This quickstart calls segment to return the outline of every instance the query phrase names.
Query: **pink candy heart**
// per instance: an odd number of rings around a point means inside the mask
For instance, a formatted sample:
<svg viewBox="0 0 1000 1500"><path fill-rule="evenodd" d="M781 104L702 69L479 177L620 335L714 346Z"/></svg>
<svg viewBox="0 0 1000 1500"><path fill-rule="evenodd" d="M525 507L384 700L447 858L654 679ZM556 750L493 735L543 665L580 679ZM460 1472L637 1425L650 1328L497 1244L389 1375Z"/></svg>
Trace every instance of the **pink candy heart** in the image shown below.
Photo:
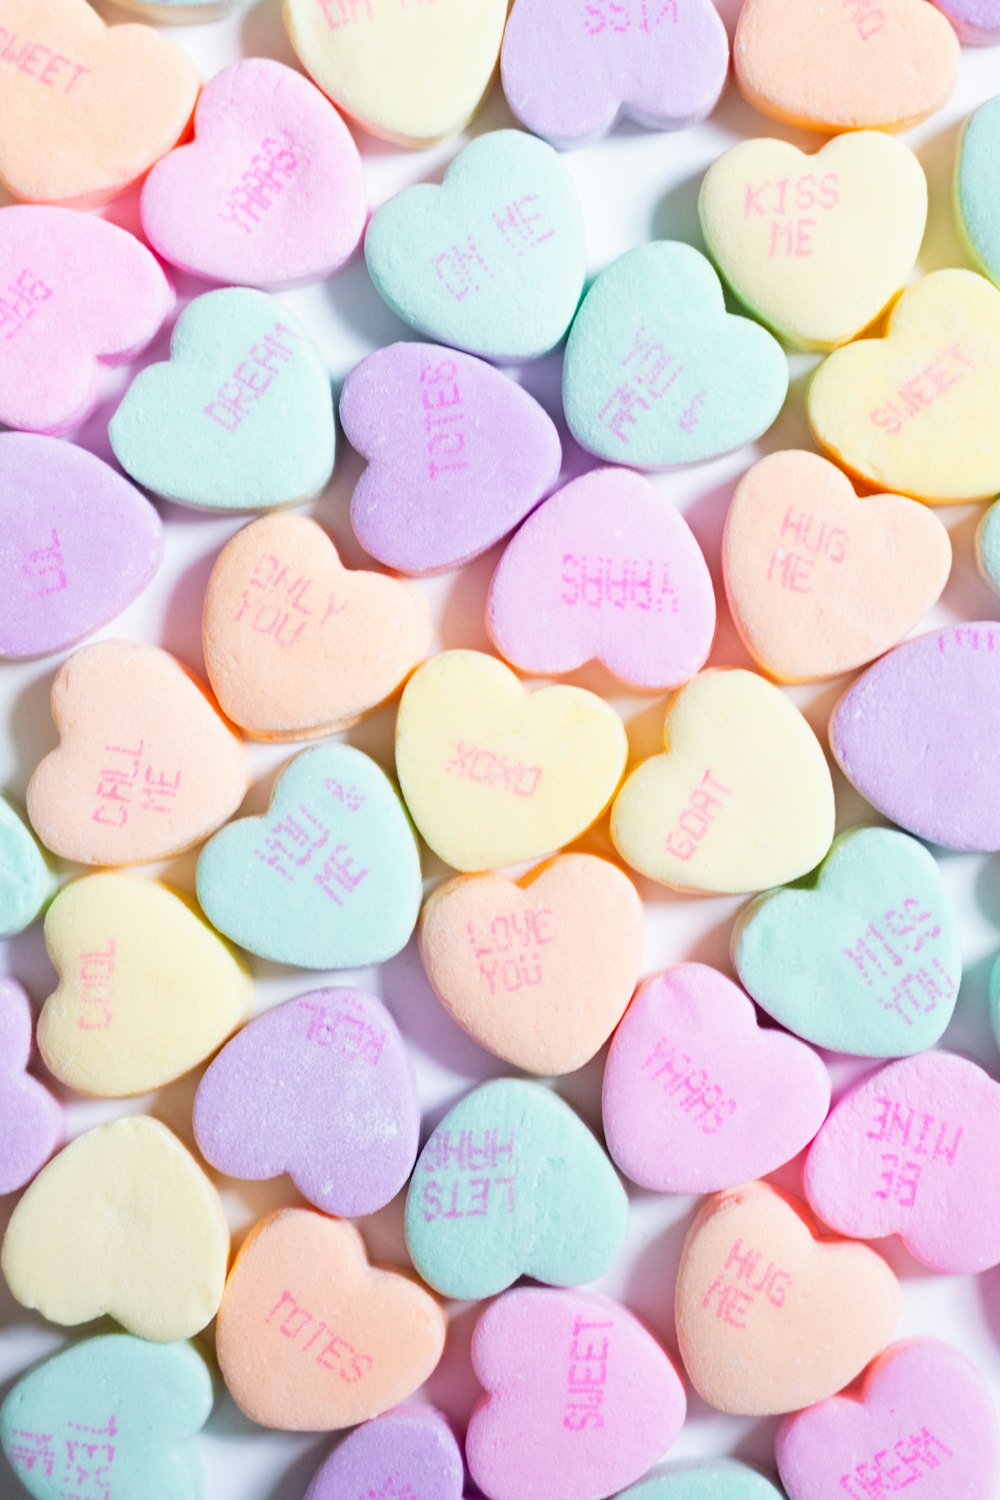
<svg viewBox="0 0 1000 1500"><path fill-rule="evenodd" d="M29 1000L22 987L13 980L0 978L0 1196L22 1188L35 1176L55 1150L62 1132L63 1114L60 1105L44 1086L26 1073L32 1047L32 1015Z"/></svg>

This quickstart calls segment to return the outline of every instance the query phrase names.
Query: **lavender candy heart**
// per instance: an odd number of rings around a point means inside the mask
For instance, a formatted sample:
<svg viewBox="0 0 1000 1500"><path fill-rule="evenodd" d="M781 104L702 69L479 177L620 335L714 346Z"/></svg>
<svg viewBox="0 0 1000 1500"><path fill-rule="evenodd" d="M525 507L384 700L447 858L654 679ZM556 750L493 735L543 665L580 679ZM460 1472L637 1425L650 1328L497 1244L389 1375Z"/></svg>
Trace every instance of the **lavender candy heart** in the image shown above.
<svg viewBox="0 0 1000 1500"><path fill-rule="evenodd" d="M316 1474L304 1500L439 1500L462 1500L464 1468L458 1444L443 1416L429 1406L402 1405L356 1429L338 1446Z"/></svg>
<svg viewBox="0 0 1000 1500"><path fill-rule="evenodd" d="M142 592L157 571L163 555L163 532L157 513L136 488L90 452L55 438L22 433L0 435L0 657L25 658L50 653L68 647L115 618Z"/></svg>
<svg viewBox="0 0 1000 1500"><path fill-rule="evenodd" d="M541 407L518 385L480 359L435 345L403 342L389 346L364 359L347 378L341 398L340 418L349 441L369 463L353 495L351 517L355 534L366 551L384 565L413 576L457 567L484 552L515 528L557 482L562 454L556 427Z"/></svg>
<svg viewBox="0 0 1000 1500"><path fill-rule="evenodd" d="M273 1179L286 1171L305 1198L328 1214L354 1217L373 1212L390 1201L410 1177L418 1147L420 1111L414 1069L394 1021L379 999L356 989L332 988L309 992L259 1016L227 1044L203 1076L194 1104L194 1131L202 1155L222 1173L247 1180Z"/></svg>

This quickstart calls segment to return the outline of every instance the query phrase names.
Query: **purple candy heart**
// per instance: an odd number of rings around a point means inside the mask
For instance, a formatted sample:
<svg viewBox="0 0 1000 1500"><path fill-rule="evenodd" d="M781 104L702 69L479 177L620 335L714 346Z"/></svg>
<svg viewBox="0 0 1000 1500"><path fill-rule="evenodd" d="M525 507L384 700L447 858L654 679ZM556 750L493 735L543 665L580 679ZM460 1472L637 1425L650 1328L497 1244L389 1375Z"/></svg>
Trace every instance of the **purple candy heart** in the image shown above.
<svg viewBox="0 0 1000 1500"><path fill-rule="evenodd" d="M387 566L407 574L424 574L456 567L485 551L515 528L557 482L561 461L561 445L553 422L533 398L495 368L472 356L426 343L397 343L368 356L348 377L341 396L340 415L347 438L369 463L353 494L351 518L354 531L365 551Z"/></svg>
<svg viewBox="0 0 1000 1500"><path fill-rule="evenodd" d="M1000 0L934 0L938 7L952 23L961 40L968 44L988 45L1000 41Z"/></svg>
<svg viewBox="0 0 1000 1500"><path fill-rule="evenodd" d="M35 1176L55 1150L62 1132L63 1114L60 1105L44 1086L26 1073L32 1046L32 1015L29 1000L23 988L13 980L0 978L0 1195L22 1188Z"/></svg>
<svg viewBox="0 0 1000 1500"><path fill-rule="evenodd" d="M357 989L333 988L307 993L258 1017L228 1043L205 1073L194 1101L194 1131L202 1154L217 1169L233 1177L260 1181L288 1172L304 1197L328 1214L354 1217L371 1213L391 1201L412 1172L418 1145L420 1111L413 1066L393 1019L378 999Z"/></svg>
<svg viewBox="0 0 1000 1500"><path fill-rule="evenodd" d="M463 1464L459 1447L445 1419L431 1407L413 1405L399 1407L359 1427L344 1440L316 1474L304 1500L389 1500L462 1500Z"/></svg>

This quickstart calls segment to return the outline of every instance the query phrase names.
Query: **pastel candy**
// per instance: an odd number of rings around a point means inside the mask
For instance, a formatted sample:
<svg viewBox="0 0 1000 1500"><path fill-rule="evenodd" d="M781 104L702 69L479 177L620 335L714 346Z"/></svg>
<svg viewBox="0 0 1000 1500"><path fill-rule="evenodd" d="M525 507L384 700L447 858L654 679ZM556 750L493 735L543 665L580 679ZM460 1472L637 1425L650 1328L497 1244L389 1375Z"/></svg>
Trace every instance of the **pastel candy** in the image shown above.
<svg viewBox="0 0 1000 1500"><path fill-rule="evenodd" d="M677 1279L675 1315L680 1352L689 1378L702 1398L720 1411L743 1415L776 1415L824 1400L852 1380L889 1341L898 1317L900 1288L887 1264L865 1245L817 1240L800 1206L766 1183L752 1183L707 1199L686 1236Z"/></svg>
<svg viewBox="0 0 1000 1500"><path fill-rule="evenodd" d="M204 294L189 304L173 329L169 361L147 367L136 376L108 426L109 439L118 462L140 485L178 503L202 509L243 511L303 503L322 491L333 471L335 440L331 389L324 361L301 324L276 300L261 292L238 287Z"/></svg>
<svg viewBox="0 0 1000 1500"><path fill-rule="evenodd" d="M217 1356L227 1387L240 1409L259 1425L291 1431L335 1430L369 1420L410 1396L435 1369L443 1349L446 1323L441 1307L418 1283L399 1273L370 1267L360 1233L349 1222L331 1219L310 1210L285 1209L256 1224L230 1272L217 1324Z"/></svg>
<svg viewBox="0 0 1000 1500"><path fill-rule="evenodd" d="M934 0L938 7L953 25L960 39L967 44L990 45L1000 40L1000 4L995 0Z"/></svg>
<svg viewBox="0 0 1000 1500"><path fill-rule="evenodd" d="M405 1224L408 1251L421 1278L449 1299L483 1299L507 1288L522 1274L559 1287L593 1281L609 1269L624 1245L628 1208L626 1194L600 1146L571 1109L544 1085L502 1078L479 1086L452 1108L431 1135L419 1157L407 1196Z"/></svg>
<svg viewBox="0 0 1000 1500"><path fill-rule="evenodd" d="M336 1448L314 1477L304 1500L341 1500L344 1495L364 1495L412 1496L414 1500L462 1500L464 1469L460 1448L445 1418L432 1407L414 1404L401 1406L356 1429Z"/></svg>
<svg viewBox="0 0 1000 1500"><path fill-rule="evenodd" d="M27 1073L32 1049L33 1019L28 995L15 980L0 977L0 1196L23 1188L44 1165L55 1149L63 1130L63 1112L58 1102L45 1086Z"/></svg>
<svg viewBox="0 0 1000 1500"><path fill-rule="evenodd" d="M416 924L422 892L417 842L397 793L380 767L362 752L346 745L327 745L304 752L289 764L276 784L268 814L235 822L211 839L202 852L197 867L197 898L212 924L249 951L278 962L319 969L356 968L385 961L406 946Z"/></svg>
<svg viewBox="0 0 1000 1500"><path fill-rule="evenodd" d="M498 651L519 670L546 675L573 671L590 660L600 661L626 684L641 690L665 691L692 677L705 663L713 640L716 615L714 591L703 553L683 517L645 478L625 469L605 469L584 475L557 492L529 517L507 548L493 576L487 606L487 626Z"/></svg>
<svg viewBox="0 0 1000 1500"><path fill-rule="evenodd" d="M356 250L365 224L365 193L359 154L348 129L320 92L296 72L269 58L249 58L218 73L201 93L195 117L195 140L160 161L144 183L141 204L143 230L154 249L172 263L195 275L229 283L270 286L322 279L335 271Z"/></svg>
<svg viewBox="0 0 1000 1500"><path fill-rule="evenodd" d="M902 639L937 601L948 579L953 555L947 531L930 510L896 494L858 497L840 469L812 452L793 450L768 455L750 469L736 488L723 533L723 574L733 620L749 652L766 671L784 681L815 681L865 665Z"/></svg>
<svg viewBox="0 0 1000 1500"><path fill-rule="evenodd" d="M559 685L528 694L508 667L484 654L458 649L445 652L418 669L403 692L396 727L396 765L401 789L412 819L428 845L444 861L460 871L478 871L537 858L574 840L597 819L612 797L624 768L628 746L622 721L606 702L581 689Z"/></svg>
<svg viewBox="0 0 1000 1500"><path fill-rule="evenodd" d="M407 574L432 573L461 565L483 552L514 528L557 483L562 458L559 437L551 418L525 390L481 360L430 344L397 343L369 355L349 375L341 393L340 418L347 438L368 463L351 497L351 524L363 548L384 565Z"/></svg>
<svg viewBox="0 0 1000 1500"><path fill-rule="evenodd" d="M562 397L569 429L582 446L606 461L646 468L662 468L715 458L763 435L777 418L788 389L788 364L774 337L752 321L727 314L718 277L706 258L687 244L660 241L631 250L612 263L593 283L573 324L565 355Z"/></svg>
<svg viewBox="0 0 1000 1500"><path fill-rule="evenodd" d="M0 794L0 937L11 936L21 932L33 921L55 892L56 880L40 848L28 828L5 798Z"/></svg>
<svg viewBox="0 0 1000 1500"><path fill-rule="evenodd" d="M147 1116L133 1115L98 1126L73 1140L39 1174L17 1204L5 1235L0 1264L14 1299L54 1323L73 1326L107 1313L138 1337L166 1343L198 1333L215 1315L222 1296L230 1237L219 1195L195 1161L166 1126Z"/></svg>
<svg viewBox="0 0 1000 1500"><path fill-rule="evenodd" d="M739 916L733 934L733 959L741 981L756 1001L781 1024L821 1047L862 1056L900 1056L924 1051L939 1039L952 1017L962 972L958 919L940 869L926 847L896 830L858 827L839 836L815 876L800 885L768 892L749 904Z"/></svg>
<svg viewBox="0 0 1000 1500"><path fill-rule="evenodd" d="M1000 1047L1000 954L991 968L989 983L989 1008L990 1022L997 1045Z"/></svg>
<svg viewBox="0 0 1000 1500"><path fill-rule="evenodd" d="M151 20L184 24L215 19L225 15L243 4L246 0L115 0L116 5L126 10L130 10Z"/></svg>
<svg viewBox="0 0 1000 1500"><path fill-rule="evenodd" d="M563 337L577 309L585 274L584 227L581 206L572 179L551 147L518 131L493 131L472 141L451 162L441 186L422 184L399 193L374 213L365 236L365 259L375 287L392 310L410 326L437 341L492 359L532 359L549 351Z"/></svg>
<svg viewBox="0 0 1000 1500"><path fill-rule="evenodd" d="M757 674L740 669L706 671L679 691L668 708L664 729L665 754L652 757L633 770L615 799L611 822L612 842L628 865L651 878L676 889L702 893L749 891L802 876L822 859L829 847L834 830L834 801L829 769L814 733L787 697Z"/></svg>
<svg viewBox="0 0 1000 1500"><path fill-rule="evenodd" d="M965 249L974 265L995 283L1000 282L1000 225L992 186L1000 169L1000 98L994 98L980 105L966 121L960 137L954 184L953 200L956 224ZM996 38L1000 38L1000 5L993 4Z"/></svg>
<svg viewBox="0 0 1000 1500"><path fill-rule="evenodd" d="M782 1500L781 1492L760 1472L741 1463L725 1460L707 1460L702 1462L673 1465L657 1477L651 1478L624 1492L619 1500Z"/></svg>
<svg viewBox="0 0 1000 1500"><path fill-rule="evenodd" d="M976 532L976 556L980 572L984 578L996 591L1000 593L1000 505L995 503L987 509L983 515Z"/></svg>
<svg viewBox="0 0 1000 1500"><path fill-rule="evenodd" d="M705 1192L730 1187L777 1169L811 1141L827 1116L831 1083L823 1062L808 1047L779 1031L759 1029L753 1005L728 978L706 965L687 962L642 983L613 1039L604 1074L602 1112L608 1150L619 1169L641 1186L660 1192Z"/></svg>
<svg viewBox="0 0 1000 1500"><path fill-rule="evenodd" d="M124 865L167 857L201 841L235 812L250 783L250 767L246 749L220 718L201 686L174 657L158 648L125 641L106 641L81 649L62 666L53 683L50 706L61 744L38 765L27 788L28 813L37 835L54 854L86 864Z"/></svg>

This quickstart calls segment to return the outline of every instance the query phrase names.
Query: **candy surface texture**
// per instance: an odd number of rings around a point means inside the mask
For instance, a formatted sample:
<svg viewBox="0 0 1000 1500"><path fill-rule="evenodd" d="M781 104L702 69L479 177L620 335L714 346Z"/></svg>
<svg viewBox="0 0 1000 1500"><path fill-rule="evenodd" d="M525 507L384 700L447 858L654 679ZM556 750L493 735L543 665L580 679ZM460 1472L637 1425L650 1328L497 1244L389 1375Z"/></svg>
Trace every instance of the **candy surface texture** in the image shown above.
<svg viewBox="0 0 1000 1500"><path fill-rule="evenodd" d="M0 794L0 938L20 933L31 923L54 894L56 881L43 853L28 828L4 797Z"/></svg>
<svg viewBox="0 0 1000 1500"><path fill-rule="evenodd" d="M0 1196L19 1190L31 1180L53 1153L63 1129L63 1112L58 1102L45 1086L26 1072L31 1057L33 1020L29 997L15 980L0 977Z"/></svg>
<svg viewBox="0 0 1000 1500"><path fill-rule="evenodd" d="M406 1496L408 1492L419 1500L462 1500L464 1470L461 1450L445 1418L432 1407L417 1404L400 1406L356 1430L339 1445L314 1477L304 1500L340 1500L346 1495L386 1494Z"/></svg>

